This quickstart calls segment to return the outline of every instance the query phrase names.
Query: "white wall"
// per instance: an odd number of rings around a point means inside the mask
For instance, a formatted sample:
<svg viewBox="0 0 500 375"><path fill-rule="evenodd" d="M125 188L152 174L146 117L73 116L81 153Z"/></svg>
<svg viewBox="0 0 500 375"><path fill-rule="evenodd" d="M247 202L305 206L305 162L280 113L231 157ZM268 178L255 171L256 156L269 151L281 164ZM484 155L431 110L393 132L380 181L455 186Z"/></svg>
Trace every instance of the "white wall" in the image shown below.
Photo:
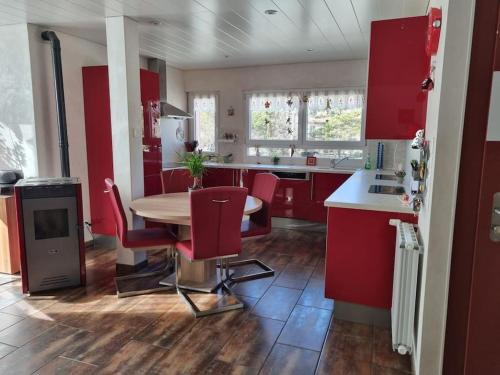
<svg viewBox="0 0 500 375"><path fill-rule="evenodd" d="M202 91L219 91L219 133L229 132L238 134L240 141L236 144L219 144L219 153L233 153L236 162L244 161L246 153L242 144L245 137L244 109L243 92L249 90L308 88L365 87L367 78L367 60L353 60L346 61L291 64L225 69L195 70L184 72L185 90L189 92ZM234 116L227 116L226 111L231 105L234 109Z"/></svg>
<svg viewBox="0 0 500 375"><path fill-rule="evenodd" d="M426 137L430 142L430 150L429 171L425 201L419 217L419 225L424 247L423 268L418 327L418 350L415 354L415 363L417 374L441 374L446 320L448 287L456 196L464 114L474 8L474 1L466 0L431 0L431 7L442 7L443 15L443 24L438 54L432 61L436 68L434 76L435 88L429 93L427 113Z"/></svg>
<svg viewBox="0 0 500 375"><path fill-rule="evenodd" d="M71 175L81 178L82 187L84 220L90 221L90 215L86 147L82 76L81 68L85 66L100 65L107 65L106 47L86 40L68 35L61 32L56 32L61 44L62 62L67 120ZM28 25L29 33L30 56L32 71L35 108L35 119L37 134L38 157L40 167L39 176L60 176L60 168L57 123L52 65L51 48L49 43L42 40L40 34L45 28L33 25ZM89 239L87 231L85 240Z"/></svg>
<svg viewBox="0 0 500 375"><path fill-rule="evenodd" d="M4 26L0 27L0 153L0 169L22 169L27 177L38 175L38 167L33 96L29 50L28 30L27 24L20 25Z"/></svg>

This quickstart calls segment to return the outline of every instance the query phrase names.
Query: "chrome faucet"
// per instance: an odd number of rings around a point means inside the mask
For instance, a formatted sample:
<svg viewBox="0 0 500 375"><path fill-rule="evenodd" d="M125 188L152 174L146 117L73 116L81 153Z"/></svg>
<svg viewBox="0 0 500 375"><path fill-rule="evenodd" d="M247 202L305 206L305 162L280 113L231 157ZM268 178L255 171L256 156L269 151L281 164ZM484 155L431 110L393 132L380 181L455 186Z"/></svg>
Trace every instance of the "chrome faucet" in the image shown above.
<svg viewBox="0 0 500 375"><path fill-rule="evenodd" d="M341 159L331 159L330 164L331 164L331 168L337 168L338 165L344 161L349 159L349 157L345 157Z"/></svg>

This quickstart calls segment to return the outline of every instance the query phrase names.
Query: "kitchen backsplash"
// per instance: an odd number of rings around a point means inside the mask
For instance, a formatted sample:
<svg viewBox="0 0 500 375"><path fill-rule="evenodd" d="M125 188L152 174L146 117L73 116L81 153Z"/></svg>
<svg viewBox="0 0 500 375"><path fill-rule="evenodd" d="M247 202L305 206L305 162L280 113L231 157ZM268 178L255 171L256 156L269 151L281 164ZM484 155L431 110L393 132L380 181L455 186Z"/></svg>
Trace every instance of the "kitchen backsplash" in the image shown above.
<svg viewBox="0 0 500 375"><path fill-rule="evenodd" d="M374 170L376 168L377 146L378 142L382 142L384 145L384 169L391 170L395 169L399 163L403 164L406 171L410 168L409 164L412 157L411 156L410 140L368 140L365 154L369 151L372 167ZM219 153L222 155L232 153L234 162L246 162L246 157L245 153L246 147L244 141L240 139L235 143L219 143Z"/></svg>
<svg viewBox="0 0 500 375"><path fill-rule="evenodd" d="M402 164L404 169L408 170L410 160L407 161L408 150L410 147L410 140L368 140L365 152L369 152L372 168L375 169L377 164L377 154L378 142L382 142L384 144L383 169L389 170L393 170L398 167L399 164Z"/></svg>

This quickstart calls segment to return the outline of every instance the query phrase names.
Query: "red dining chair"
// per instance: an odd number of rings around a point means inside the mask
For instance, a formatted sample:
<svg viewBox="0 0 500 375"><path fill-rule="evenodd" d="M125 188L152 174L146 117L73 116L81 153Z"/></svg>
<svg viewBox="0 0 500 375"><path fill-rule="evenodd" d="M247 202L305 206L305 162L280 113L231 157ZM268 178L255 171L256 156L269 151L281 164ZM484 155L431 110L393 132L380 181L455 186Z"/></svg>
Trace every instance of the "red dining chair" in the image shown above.
<svg viewBox="0 0 500 375"><path fill-rule="evenodd" d="M176 265L175 273L177 290L184 298L191 308L196 317L242 308L243 304L234 296L225 282L228 278L227 259L238 255L241 251L241 238L240 225L243 216L248 190L244 188L234 187L214 187L192 191L190 195L191 207L191 239L177 242ZM190 298L186 290L206 291L195 286L190 287L185 285L179 286L179 274L178 269L179 255L191 262L210 260L218 260L220 265L221 286L223 290L227 292L235 302L230 304L222 305L212 309L201 311ZM219 289L216 285L210 292Z"/></svg>
<svg viewBox="0 0 500 375"><path fill-rule="evenodd" d="M173 246L177 242L175 237L170 231L165 228L154 228L129 230L127 220L120 196L118 188L112 180L108 178L105 181L106 192L109 198L109 201L112 207L117 232L117 236L123 247L134 251L163 250ZM153 288L149 286L145 289L137 289L134 287L130 290L130 280L145 278L149 278L164 274L165 270L115 277L115 282L117 290L117 294L119 298L161 291L172 288L159 285ZM141 284L140 282L135 284Z"/></svg>
<svg viewBox="0 0 500 375"><path fill-rule="evenodd" d="M260 173L255 175L254 181L252 186L251 195L262 200L262 209L250 215L249 220L244 220L241 225L241 237L246 238L260 236L268 234L272 231L272 205L276 190L279 184L279 178L271 173ZM235 267L251 265L256 265L264 271L231 278L232 282L241 282L256 279L270 277L274 276L274 270L263 262L257 259L247 259L229 263L229 267Z"/></svg>
<svg viewBox="0 0 500 375"><path fill-rule="evenodd" d="M174 169L164 170L160 173L163 194L176 193L183 192L187 192L189 187L193 185L193 178L187 169L179 168ZM176 235L180 231L178 225L174 224L163 224Z"/></svg>
<svg viewBox="0 0 500 375"><path fill-rule="evenodd" d="M189 187L193 185L193 177L189 174L188 170L179 168L180 169L171 169L162 171L161 174L162 190L163 194L172 193L183 192L187 192Z"/></svg>

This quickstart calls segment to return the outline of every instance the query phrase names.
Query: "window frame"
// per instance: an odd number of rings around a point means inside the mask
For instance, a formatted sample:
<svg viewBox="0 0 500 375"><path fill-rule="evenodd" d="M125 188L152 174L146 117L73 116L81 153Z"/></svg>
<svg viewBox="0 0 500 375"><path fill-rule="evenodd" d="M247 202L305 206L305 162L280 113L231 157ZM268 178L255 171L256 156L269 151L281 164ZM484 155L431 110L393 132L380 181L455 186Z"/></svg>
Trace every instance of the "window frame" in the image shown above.
<svg viewBox="0 0 500 375"><path fill-rule="evenodd" d="M214 139L215 151L203 151L204 154L210 154L217 153L219 149L219 126L220 110L219 105L220 101L219 98L220 94L219 91L193 91L188 93L188 105L189 113L193 113L193 117L189 119L189 138L191 141L197 139L197 131L195 122L194 101L196 97L201 96L214 96L215 100L215 124Z"/></svg>
<svg viewBox="0 0 500 375"><path fill-rule="evenodd" d="M349 87L324 88L304 89L276 90L262 90L244 91L245 122L246 148L258 146L274 148L280 148L287 147L292 144L299 148L312 149L363 149L365 145L365 133L366 91L366 87L362 86L353 86ZM250 112L249 99L252 95L259 94L298 94L300 98L305 95L309 96L313 93L319 91L349 91L352 90L362 90L364 98L361 116L361 132L359 141L307 141L308 117L308 104L301 103L299 107L298 118L298 129L297 140L252 140L251 135Z"/></svg>
<svg viewBox="0 0 500 375"><path fill-rule="evenodd" d="M296 144L294 145L302 144L304 134L301 129L301 122L303 121L304 111L304 106L299 104L298 115L297 140L255 140L251 139L250 114L249 98L255 94L265 94L269 93L278 94L283 94L298 93L300 99L300 91L296 90L260 90L258 91L244 91L244 97L245 119L246 129L245 133L246 137L246 146L249 147L259 146L270 147L287 147L291 144Z"/></svg>

